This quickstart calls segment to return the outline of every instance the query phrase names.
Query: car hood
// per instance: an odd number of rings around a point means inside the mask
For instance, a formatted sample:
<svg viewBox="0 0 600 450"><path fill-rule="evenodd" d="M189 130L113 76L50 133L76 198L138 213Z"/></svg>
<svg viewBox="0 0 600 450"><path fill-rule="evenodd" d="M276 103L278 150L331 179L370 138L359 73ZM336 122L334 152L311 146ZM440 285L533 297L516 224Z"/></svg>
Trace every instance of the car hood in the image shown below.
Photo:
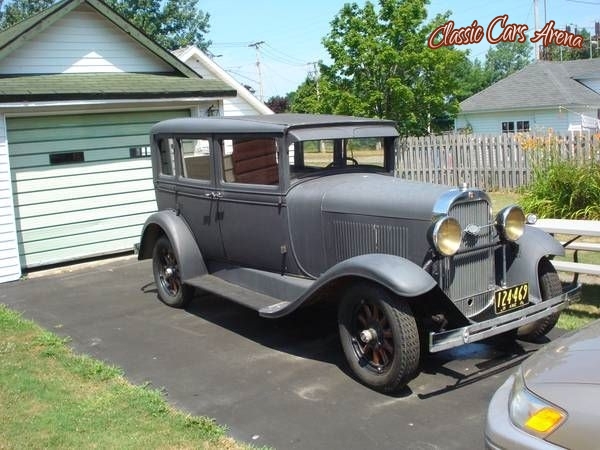
<svg viewBox="0 0 600 450"><path fill-rule="evenodd" d="M381 217L413 219L431 221L433 206L442 194L449 190L449 186L413 182L383 174L369 173L346 173L310 179L292 187L288 195L288 202L294 208L299 203L309 202L313 205L318 202L322 212L334 213L367 215Z"/></svg>
<svg viewBox="0 0 600 450"><path fill-rule="evenodd" d="M600 321L596 321L580 330L561 337L545 346L524 362L522 366L525 381L528 387L540 395L544 396L544 391L548 389L550 384L572 384L600 385Z"/></svg>

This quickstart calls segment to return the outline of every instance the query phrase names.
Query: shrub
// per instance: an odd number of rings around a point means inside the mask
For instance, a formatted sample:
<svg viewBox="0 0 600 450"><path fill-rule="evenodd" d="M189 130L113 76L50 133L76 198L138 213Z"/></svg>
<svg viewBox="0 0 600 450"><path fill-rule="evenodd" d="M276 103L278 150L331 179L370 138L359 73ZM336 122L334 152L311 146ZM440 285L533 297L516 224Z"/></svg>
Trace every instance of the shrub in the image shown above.
<svg viewBox="0 0 600 450"><path fill-rule="evenodd" d="M600 220L600 161L597 156L598 136L591 140L590 151L586 158L578 159L565 159L564 152L560 138L551 136L543 138L526 138L523 147L529 155L529 160L533 168L533 181L524 193L521 200L521 204L526 211L534 213L541 218L591 219Z"/></svg>

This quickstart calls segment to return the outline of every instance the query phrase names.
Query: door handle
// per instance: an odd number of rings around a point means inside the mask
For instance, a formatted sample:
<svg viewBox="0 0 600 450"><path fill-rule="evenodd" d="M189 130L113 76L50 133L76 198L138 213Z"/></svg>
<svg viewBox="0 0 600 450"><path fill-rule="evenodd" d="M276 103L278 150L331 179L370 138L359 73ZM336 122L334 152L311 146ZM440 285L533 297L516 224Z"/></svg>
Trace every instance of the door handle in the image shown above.
<svg viewBox="0 0 600 450"><path fill-rule="evenodd" d="M204 196L212 200L222 198L222 193L220 192L208 192L210 193L205 193Z"/></svg>

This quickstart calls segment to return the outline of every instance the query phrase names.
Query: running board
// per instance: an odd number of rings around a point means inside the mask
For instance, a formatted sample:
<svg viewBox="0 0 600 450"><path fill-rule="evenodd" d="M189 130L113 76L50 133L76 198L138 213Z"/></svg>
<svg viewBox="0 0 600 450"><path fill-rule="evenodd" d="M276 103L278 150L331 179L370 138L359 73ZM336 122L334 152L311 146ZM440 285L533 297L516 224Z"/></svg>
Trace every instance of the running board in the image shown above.
<svg viewBox="0 0 600 450"><path fill-rule="evenodd" d="M286 308L291 303L246 288L209 274L206 274L186 280L185 283L192 286L200 289L220 296L233 301L241 305L252 309L259 312L261 316L266 317L273 316L278 312Z"/></svg>

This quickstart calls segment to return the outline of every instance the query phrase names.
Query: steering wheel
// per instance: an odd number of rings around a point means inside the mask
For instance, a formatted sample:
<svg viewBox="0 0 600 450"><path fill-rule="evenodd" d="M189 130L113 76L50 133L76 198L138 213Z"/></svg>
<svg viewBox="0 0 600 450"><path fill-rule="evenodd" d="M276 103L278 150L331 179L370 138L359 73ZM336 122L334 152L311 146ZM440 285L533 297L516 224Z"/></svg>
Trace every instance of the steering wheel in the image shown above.
<svg viewBox="0 0 600 450"><path fill-rule="evenodd" d="M359 165L358 161L354 158L349 156L345 156L343 159L343 160L352 162L354 166L358 166ZM335 161L333 161L327 165L326 168L330 168L335 166Z"/></svg>

